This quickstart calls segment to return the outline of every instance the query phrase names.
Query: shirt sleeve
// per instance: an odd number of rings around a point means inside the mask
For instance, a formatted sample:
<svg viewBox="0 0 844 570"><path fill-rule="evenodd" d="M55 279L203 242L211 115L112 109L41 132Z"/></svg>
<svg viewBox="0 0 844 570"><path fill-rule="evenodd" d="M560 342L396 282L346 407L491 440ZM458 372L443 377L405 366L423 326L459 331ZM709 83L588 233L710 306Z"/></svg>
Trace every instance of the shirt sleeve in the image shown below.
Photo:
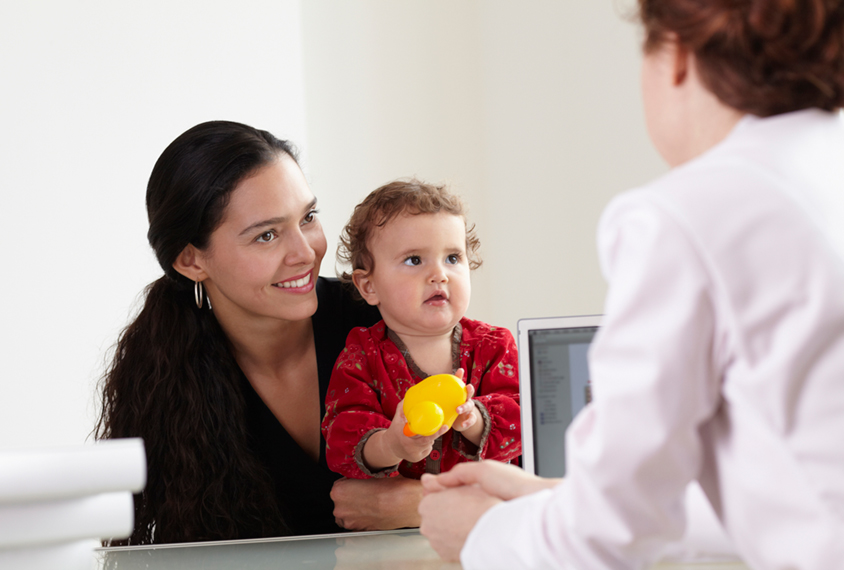
<svg viewBox="0 0 844 570"><path fill-rule="evenodd" d="M348 334L346 345L337 360L330 379L326 401L326 412L321 425L322 434L326 442L326 461L331 470L346 477L360 479L394 474L395 469L373 472L367 469L362 460L362 445L375 431L388 428L392 420L386 416L380 402L375 374L370 368L364 347L370 342L368 329L357 327Z"/></svg>
<svg viewBox="0 0 844 570"><path fill-rule="evenodd" d="M653 560L665 542L682 536L685 523L683 501L686 485L698 475L703 460L699 427L716 412L719 400L720 376L713 368L714 309L706 262L680 224L663 206L639 192L616 199L603 215L599 230L599 252L603 270L610 284L602 328L593 343L589 356L594 399L573 421L566 435L566 480L552 490L505 503L489 510L473 529L461 555L464 568L640 568Z"/></svg>
<svg viewBox="0 0 844 570"><path fill-rule="evenodd" d="M455 441L460 452L471 459L481 458L502 461L509 461L521 455L521 432L517 351L515 341L510 331L505 328L494 328L482 341L471 374L471 380L476 390L475 400L479 403L479 408L486 424L480 444L475 455L468 453L474 446L455 431Z"/></svg>

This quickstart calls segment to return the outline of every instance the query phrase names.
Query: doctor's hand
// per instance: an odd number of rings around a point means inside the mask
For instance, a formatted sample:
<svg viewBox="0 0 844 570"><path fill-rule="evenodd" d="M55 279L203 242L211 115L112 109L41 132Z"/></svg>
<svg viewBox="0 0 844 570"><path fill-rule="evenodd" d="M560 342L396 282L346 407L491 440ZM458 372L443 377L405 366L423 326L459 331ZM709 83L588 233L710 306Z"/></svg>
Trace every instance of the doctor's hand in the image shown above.
<svg viewBox="0 0 844 570"><path fill-rule="evenodd" d="M448 472L437 475L426 474L422 476L422 486L426 495L464 486L476 486L491 496L501 500L508 500L556 486L562 479L541 478L527 473L519 467L495 461L461 463Z"/></svg>
<svg viewBox="0 0 844 570"><path fill-rule="evenodd" d="M446 489L426 495L419 504L419 513L421 517L420 533L428 538L432 547L445 561L458 561L461 551L470 532L482 515L488 510L502 501L491 496L476 486L466 486Z"/></svg>

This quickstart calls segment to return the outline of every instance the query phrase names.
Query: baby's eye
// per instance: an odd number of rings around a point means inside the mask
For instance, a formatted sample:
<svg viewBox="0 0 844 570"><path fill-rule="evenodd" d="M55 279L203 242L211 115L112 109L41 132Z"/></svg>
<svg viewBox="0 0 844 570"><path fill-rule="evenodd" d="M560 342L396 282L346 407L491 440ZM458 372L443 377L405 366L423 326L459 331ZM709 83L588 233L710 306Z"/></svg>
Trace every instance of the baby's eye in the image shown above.
<svg viewBox="0 0 844 570"><path fill-rule="evenodd" d="M308 224L311 223L316 220L317 215L320 211L316 209L309 211L308 214L303 218L303 222L302 225Z"/></svg>
<svg viewBox="0 0 844 570"><path fill-rule="evenodd" d="M460 262L461 256L458 254L451 254L446 258L446 262L450 264L457 264Z"/></svg>
<svg viewBox="0 0 844 570"><path fill-rule="evenodd" d="M421 264L421 258L418 256L409 256L409 257L405 259L403 263L406 265L413 266L417 266Z"/></svg>
<svg viewBox="0 0 844 570"><path fill-rule="evenodd" d="M263 243L268 243L274 240L277 236L274 231L267 231L256 238L256 242Z"/></svg>

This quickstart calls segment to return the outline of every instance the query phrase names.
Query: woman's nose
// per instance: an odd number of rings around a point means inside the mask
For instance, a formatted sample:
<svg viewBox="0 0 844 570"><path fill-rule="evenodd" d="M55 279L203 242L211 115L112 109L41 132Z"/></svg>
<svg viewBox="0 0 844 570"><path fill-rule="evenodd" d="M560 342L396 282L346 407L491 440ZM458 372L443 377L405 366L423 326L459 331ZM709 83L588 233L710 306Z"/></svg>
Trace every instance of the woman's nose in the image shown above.
<svg viewBox="0 0 844 570"><path fill-rule="evenodd" d="M295 265L311 263L315 260L315 251L307 237L300 228L290 234L290 240L288 243L288 250L285 256L285 262L289 265Z"/></svg>

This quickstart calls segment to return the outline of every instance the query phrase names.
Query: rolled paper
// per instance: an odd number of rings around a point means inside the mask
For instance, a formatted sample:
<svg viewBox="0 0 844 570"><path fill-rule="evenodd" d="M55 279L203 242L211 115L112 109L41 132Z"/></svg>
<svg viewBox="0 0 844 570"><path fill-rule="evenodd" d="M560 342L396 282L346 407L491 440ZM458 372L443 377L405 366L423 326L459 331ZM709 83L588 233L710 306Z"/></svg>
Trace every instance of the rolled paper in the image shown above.
<svg viewBox="0 0 844 570"><path fill-rule="evenodd" d="M114 491L140 492L146 483L146 459L143 442L139 437L101 441L96 444L25 450L0 451L0 505L71 498Z"/></svg>
<svg viewBox="0 0 844 570"><path fill-rule="evenodd" d="M93 570L96 562L95 549L100 546L100 542L92 539L73 542L6 549L0 549L0 568L20 570Z"/></svg>
<svg viewBox="0 0 844 570"><path fill-rule="evenodd" d="M103 538L123 538L132 533L134 518L134 505L131 491L122 491L70 499L22 504L8 504L0 505L0 549L32 545L65 542L82 539Z"/></svg>

